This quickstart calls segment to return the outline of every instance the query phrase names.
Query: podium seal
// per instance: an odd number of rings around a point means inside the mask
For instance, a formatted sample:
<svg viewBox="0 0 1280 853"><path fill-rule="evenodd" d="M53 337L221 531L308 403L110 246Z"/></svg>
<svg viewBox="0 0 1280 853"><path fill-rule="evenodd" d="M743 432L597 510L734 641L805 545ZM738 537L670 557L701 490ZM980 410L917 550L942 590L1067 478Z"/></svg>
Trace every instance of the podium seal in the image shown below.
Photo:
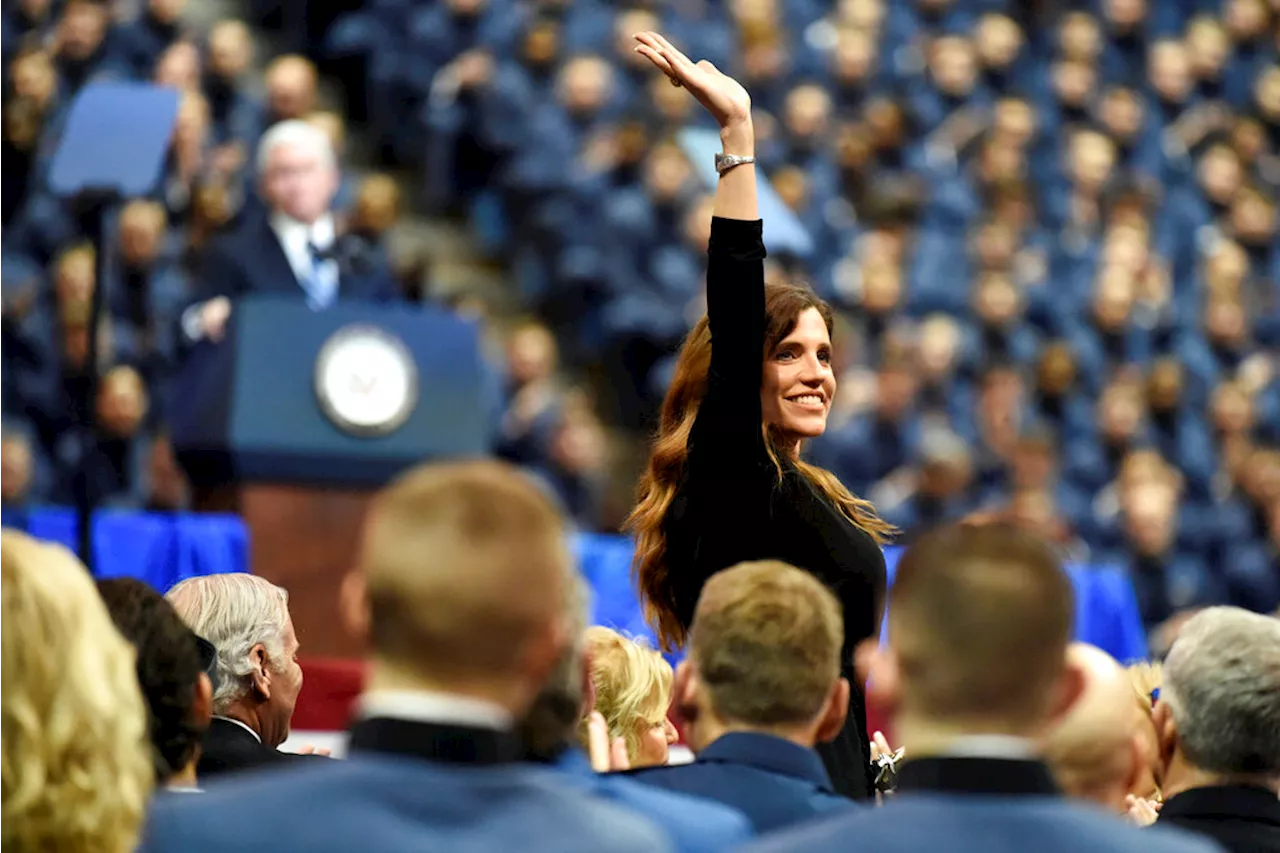
<svg viewBox="0 0 1280 853"><path fill-rule="evenodd" d="M380 437L393 433L405 423L416 407L419 393L418 373L411 351L396 335L376 326L355 324L341 328L325 341L317 355L314 382L319 406L327 418L343 432L360 437Z"/></svg>

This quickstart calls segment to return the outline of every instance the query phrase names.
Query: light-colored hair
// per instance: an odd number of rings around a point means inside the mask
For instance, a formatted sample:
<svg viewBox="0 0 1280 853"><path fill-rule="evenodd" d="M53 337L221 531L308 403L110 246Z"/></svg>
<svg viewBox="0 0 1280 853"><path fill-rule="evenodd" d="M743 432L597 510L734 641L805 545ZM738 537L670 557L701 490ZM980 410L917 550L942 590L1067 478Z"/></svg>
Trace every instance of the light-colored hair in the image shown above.
<svg viewBox="0 0 1280 853"><path fill-rule="evenodd" d="M689 333L679 353L674 375L663 402L658 431L647 466L639 482L637 503L625 524L637 539L634 567L647 619L665 650L684 646L688 627L680 619L668 558L664 519L683 481L690 438L702 400L706 396L712 353L711 329L705 314ZM811 308L818 310L830 335L834 320L832 309L809 288L797 285L770 283L765 286L765 330L760 364L792 332L801 313ZM895 531L877 515L871 503L852 494L833 473L797 458L791 463L845 518L883 544ZM780 438L768 424L762 424L768 451L781 480Z"/></svg>
<svg viewBox="0 0 1280 853"><path fill-rule="evenodd" d="M1186 759L1200 769L1216 774L1280 776L1280 620L1233 607L1211 607L1200 612L1185 624L1164 661L1160 701L1170 707Z"/></svg>
<svg viewBox="0 0 1280 853"><path fill-rule="evenodd" d="M573 571L565 588L563 607L563 622L570 641L520 725L522 739L532 757L549 760L574 739L583 717L585 678L583 664L590 599L589 586L579 572Z"/></svg>
<svg viewBox="0 0 1280 853"><path fill-rule="evenodd" d="M1074 591L1053 545L1032 533L1005 522L981 526L958 525L941 528L917 540L902 556L890 594L888 615L891 645L900 663L903 711L933 721L1007 725L1018 729L1043 723L1055 694L1053 688L1063 674L1074 614Z"/></svg>
<svg viewBox="0 0 1280 853"><path fill-rule="evenodd" d="M86 569L67 551L6 529L0 536L2 575L3 686L0 695L3 792L0 834L4 851L58 851L62 853L125 853L134 849L153 779L146 710L137 680L133 650L114 627Z"/></svg>
<svg viewBox="0 0 1280 853"><path fill-rule="evenodd" d="M193 632L209 641L217 650L217 689L213 697L213 712L221 714L250 691L255 666L250 653L254 646L262 644L272 668L276 670L286 665L284 639L289 621L288 592L260 577L243 573L225 573L189 578L171 588L165 596Z"/></svg>
<svg viewBox="0 0 1280 853"><path fill-rule="evenodd" d="M1162 688L1163 681L1163 674L1162 665L1158 662L1141 661L1129 665L1126 670L1135 694L1135 701L1148 717L1151 717L1155 693Z"/></svg>
<svg viewBox="0 0 1280 853"><path fill-rule="evenodd" d="M808 724L822 711L840 672L844 632L841 608L833 594L811 574L779 561L744 562L713 575L703 587L690 632L690 655L716 715L726 721L764 727Z"/></svg>
<svg viewBox="0 0 1280 853"><path fill-rule="evenodd" d="M377 495L370 509L363 534L359 563L367 591L371 648L377 658L440 683L483 676L497 680L524 676L522 650L560 622L565 584L573 566L562 516L529 477L506 464L490 461L424 465L413 469Z"/></svg>
<svg viewBox="0 0 1280 853"><path fill-rule="evenodd" d="M309 121L301 119L293 119L280 122L270 127L263 135L257 147L256 166L259 176L265 174L272 152L278 147L285 145L295 145L311 149L321 158L326 168L332 169L337 167L337 161L330 136L324 129Z"/></svg>
<svg viewBox="0 0 1280 853"><path fill-rule="evenodd" d="M610 738L623 737L629 758L634 762L638 760L644 731L665 720L670 701L673 677L672 668L658 652L605 627L594 626L586 630L586 651L590 660L590 673L595 693L595 710L601 713L608 727Z"/></svg>

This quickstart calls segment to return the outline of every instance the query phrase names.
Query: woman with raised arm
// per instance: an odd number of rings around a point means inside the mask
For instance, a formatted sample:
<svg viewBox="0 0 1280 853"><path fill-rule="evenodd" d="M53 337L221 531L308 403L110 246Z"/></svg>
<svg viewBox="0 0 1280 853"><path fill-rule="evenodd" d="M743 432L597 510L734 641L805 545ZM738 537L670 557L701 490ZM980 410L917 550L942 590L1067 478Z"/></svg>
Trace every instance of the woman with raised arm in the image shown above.
<svg viewBox="0 0 1280 853"><path fill-rule="evenodd" d="M803 462L798 455L803 440L823 434L836 383L831 363L832 310L808 288L764 283L762 227L758 211L750 98L741 85L705 61L695 64L657 33L641 33L636 50L696 98L718 121L724 151L715 158L719 175L709 249L707 312L686 338L662 410L659 430L628 526L637 536L636 570L646 614L666 649L683 646L703 583L714 573L744 560L779 559L808 570L827 584L842 602L845 625L844 675L851 683L849 715L839 738L819 748L837 790L853 798L869 798L873 791L863 691L853 672L852 653L858 641L878 635L884 594L885 567L880 545L892 530L865 501L853 496L832 473Z"/></svg>

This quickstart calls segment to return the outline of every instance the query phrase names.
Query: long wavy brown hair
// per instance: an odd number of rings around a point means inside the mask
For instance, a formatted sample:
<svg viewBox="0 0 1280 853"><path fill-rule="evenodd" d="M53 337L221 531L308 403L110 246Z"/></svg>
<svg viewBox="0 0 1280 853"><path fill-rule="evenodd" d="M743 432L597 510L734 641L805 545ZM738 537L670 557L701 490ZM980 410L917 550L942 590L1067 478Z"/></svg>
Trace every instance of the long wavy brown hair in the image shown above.
<svg viewBox="0 0 1280 853"><path fill-rule="evenodd" d="M648 465L638 485L638 500L624 527L636 537L636 552L633 566L647 619L666 651L684 646L687 627L678 620L669 570L663 521L682 480L689 438L702 400L706 392L712 344L708 318L704 315L689 333L680 352L673 377L664 402ZM831 308L806 286L770 282L765 289L766 327L762 361L792 332L801 313L810 308L818 309L830 334L834 325ZM789 463L803 476L809 479L851 522L882 544L896 531L878 516L871 503L852 494L831 472L793 457ZM763 423L767 449L781 479L783 473L782 458L792 453L771 426Z"/></svg>

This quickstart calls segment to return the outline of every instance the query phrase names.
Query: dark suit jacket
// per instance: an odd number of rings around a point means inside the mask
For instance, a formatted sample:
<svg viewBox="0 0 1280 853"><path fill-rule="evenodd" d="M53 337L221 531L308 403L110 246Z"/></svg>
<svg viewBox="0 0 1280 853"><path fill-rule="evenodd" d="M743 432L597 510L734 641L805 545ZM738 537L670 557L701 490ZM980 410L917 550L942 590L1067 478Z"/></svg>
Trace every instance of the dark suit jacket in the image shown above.
<svg viewBox="0 0 1280 853"><path fill-rule="evenodd" d="M304 756L280 751L259 741L251 733L241 726L230 721L214 718L202 741L202 751L197 767L197 777L202 785L209 779L221 774L238 772L264 766L279 766L302 760L314 760L315 756Z"/></svg>
<svg viewBox="0 0 1280 853"><path fill-rule="evenodd" d="M1192 789L1176 795L1164 803L1157 822L1158 826L1175 826L1211 837L1231 853L1280 853L1280 800L1275 793L1260 787L1246 786L1218 786Z"/></svg>
<svg viewBox="0 0 1280 853"><path fill-rule="evenodd" d="M1209 841L1187 833L1154 828L1138 829L1099 809L1067 801L1058 793L1049 770L1038 761L950 757L913 759L902 767L897 792L884 807L861 809L771 836L745 848L743 853L833 853L857 849L885 853L927 851L955 853L1207 853L1221 850Z"/></svg>
<svg viewBox="0 0 1280 853"><path fill-rule="evenodd" d="M209 785L202 796L156 798L151 807L141 849L145 853L222 853L226 851L270 850L274 853L391 853L513 851L544 853L667 853L672 849L664 833L647 820L566 785L552 770L522 763L522 746L513 734L484 729L386 719L365 719L352 727L349 758L344 761L314 762L249 775L224 784Z"/></svg>
<svg viewBox="0 0 1280 853"><path fill-rule="evenodd" d="M767 833L831 811L857 808L854 802L835 793L822 761L816 752L780 738L765 734L733 732L722 736L704 749L691 764L646 768L630 771L629 775L636 780L673 791L714 799L736 808L747 816L757 834Z"/></svg>
<svg viewBox="0 0 1280 853"><path fill-rule="evenodd" d="M305 292L296 277L276 234L265 215L251 215L235 230L215 240L206 252L200 277L200 302L218 296L226 296L232 299L250 294L264 293L305 296ZM341 235L335 242L334 253L340 268L338 295L339 300L390 301L397 297L397 289L393 278L372 248L357 238Z"/></svg>

